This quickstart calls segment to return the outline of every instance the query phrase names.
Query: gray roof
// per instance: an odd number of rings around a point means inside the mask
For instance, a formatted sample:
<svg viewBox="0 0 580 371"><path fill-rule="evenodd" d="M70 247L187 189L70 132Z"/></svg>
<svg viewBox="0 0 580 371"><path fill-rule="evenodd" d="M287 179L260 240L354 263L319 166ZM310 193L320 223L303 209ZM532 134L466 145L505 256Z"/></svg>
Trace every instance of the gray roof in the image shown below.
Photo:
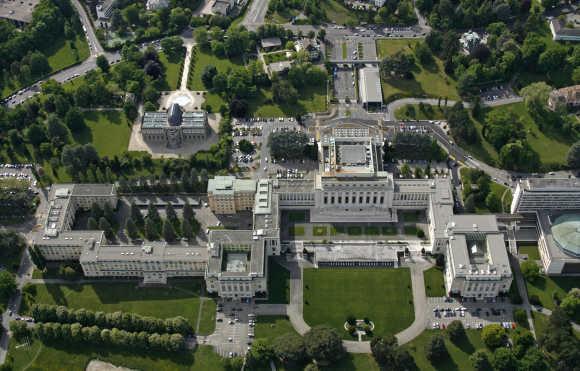
<svg viewBox="0 0 580 371"><path fill-rule="evenodd" d="M365 67L359 70L359 88L360 98L363 103L382 103L383 100L382 95L379 67Z"/></svg>
<svg viewBox="0 0 580 371"><path fill-rule="evenodd" d="M206 128L206 112L204 111L183 112L177 104L173 104L168 111L169 112L153 111L145 112L143 117L142 128L162 128L172 126L178 126L192 128Z"/></svg>
<svg viewBox="0 0 580 371"><path fill-rule="evenodd" d="M147 260L164 261L188 261L203 262L207 261L208 255L208 250L206 247L192 246L186 247L179 245L170 245L161 241L153 242L149 241L139 245L96 245L94 248L84 249L81 256L81 261L92 261L96 262L103 261L143 261Z"/></svg>
<svg viewBox="0 0 580 371"><path fill-rule="evenodd" d="M233 176L216 176L212 179L209 179L208 184L207 192L216 195L220 195L234 194L234 192L256 192L256 182L251 179L238 179Z"/></svg>
<svg viewBox="0 0 580 371"><path fill-rule="evenodd" d="M0 0L0 18L3 18L13 20L20 22L29 23L32 21L32 13L34 8L39 2L39 0L27 0L23 1L17 0Z"/></svg>
<svg viewBox="0 0 580 371"><path fill-rule="evenodd" d="M531 178L525 179L520 181L520 185L527 191L531 191L532 192L536 191L543 192L548 191L552 192L559 191L568 191L580 192L580 180L576 178Z"/></svg>
<svg viewBox="0 0 580 371"><path fill-rule="evenodd" d="M276 62L268 64L268 70L269 68L270 72L275 72L279 73L284 71L290 69L292 65L292 61L279 61L281 62Z"/></svg>
<svg viewBox="0 0 580 371"><path fill-rule="evenodd" d="M397 251L402 250L402 247L368 244L363 245L357 244L334 244L332 245L316 246L315 251L317 261L333 262L348 261L364 261L373 262L394 261L398 261Z"/></svg>
<svg viewBox="0 0 580 371"><path fill-rule="evenodd" d="M552 224L559 216L566 215L570 215L575 213L570 213L550 212L542 211L537 213L538 226L543 237L546 243L548 254L551 259L555 259L573 261L577 262L580 261L580 257L575 257L571 255L564 252L560 247L558 243L555 239L552 230Z"/></svg>
<svg viewBox="0 0 580 371"><path fill-rule="evenodd" d="M271 37L267 38L264 38L261 40L261 44L263 48L280 47L282 44L282 42L280 38L278 37Z"/></svg>

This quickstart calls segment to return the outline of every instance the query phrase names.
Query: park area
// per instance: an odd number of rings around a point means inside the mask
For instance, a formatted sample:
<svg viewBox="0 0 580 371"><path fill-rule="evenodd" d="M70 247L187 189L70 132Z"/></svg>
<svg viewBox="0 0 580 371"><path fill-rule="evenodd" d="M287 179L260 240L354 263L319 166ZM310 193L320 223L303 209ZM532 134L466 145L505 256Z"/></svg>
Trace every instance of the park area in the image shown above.
<svg viewBox="0 0 580 371"><path fill-rule="evenodd" d="M423 272L424 277L424 281L426 292L427 297L441 297L446 295L444 282L444 278L443 269L439 267L433 267Z"/></svg>
<svg viewBox="0 0 580 371"><path fill-rule="evenodd" d="M61 305L74 309L83 308L94 311L112 312L116 311L131 312L142 315L163 318L182 316L187 319L195 330L199 317L199 333L204 335L212 333L215 327L215 321L216 305L214 300L209 298L200 298L200 293L204 289L202 280L174 281L169 288L139 288L136 282L116 283L113 290L108 283L80 284L52 284L32 286L26 291L23 309L25 313L30 309L33 303ZM203 304L199 303L203 299Z"/></svg>
<svg viewBox="0 0 580 371"><path fill-rule="evenodd" d="M260 89L253 98L248 100L249 110L249 114L255 117L277 117L284 116L293 117L304 114L308 112L319 112L327 110L326 86L322 86L312 87L308 86L300 90L300 96L297 103L292 105L288 104L276 104L272 99L272 92L267 89ZM189 90L200 91L207 90L202 81L201 76L206 65L213 65L221 73L225 73L229 70L237 68L243 68L244 64L241 60L233 60L225 58L220 58L212 54L202 51L198 49L194 49L188 86ZM227 105L224 99L220 95L209 92L205 96L206 100L205 104L210 106L212 111L218 111L222 105Z"/></svg>
<svg viewBox="0 0 580 371"><path fill-rule="evenodd" d="M541 275L535 283L526 282L528 295L532 304L535 300L535 296L540 301L541 306L551 310L555 309L554 295L556 295L561 301L571 289L580 287L580 278L576 277L552 277L544 275Z"/></svg>
<svg viewBox="0 0 580 371"><path fill-rule="evenodd" d="M406 97L446 97L450 100L455 100L459 99L455 81L444 72L443 62L434 56L434 64L429 67L424 67L416 61L413 73L414 79L405 79L393 77L382 81L383 100L387 102ZM388 56L391 56L401 51L407 54L413 54L413 49L415 45L422 41L419 39L381 39L376 42L378 56L382 59Z"/></svg>
<svg viewBox="0 0 580 371"><path fill-rule="evenodd" d="M369 318L375 325L375 335L395 334L409 326L414 321L414 310L412 298L410 272L406 267L396 269L304 269L304 319L311 326L326 324L338 330L346 340L352 338L343 327L348 316L352 315L357 319Z"/></svg>
<svg viewBox="0 0 580 371"><path fill-rule="evenodd" d="M80 144L84 144L91 143L95 148L100 156L108 156L109 158L123 154L127 151L131 130L130 125L122 111L89 111L84 113L84 117L86 126L84 129L73 135L73 139Z"/></svg>
<svg viewBox="0 0 580 371"><path fill-rule="evenodd" d="M184 58L184 54L180 58L174 59L169 59L167 55L163 52L159 52L159 59L165 69L164 73L164 85L163 89L171 91L179 89L180 78L181 79L182 66Z"/></svg>

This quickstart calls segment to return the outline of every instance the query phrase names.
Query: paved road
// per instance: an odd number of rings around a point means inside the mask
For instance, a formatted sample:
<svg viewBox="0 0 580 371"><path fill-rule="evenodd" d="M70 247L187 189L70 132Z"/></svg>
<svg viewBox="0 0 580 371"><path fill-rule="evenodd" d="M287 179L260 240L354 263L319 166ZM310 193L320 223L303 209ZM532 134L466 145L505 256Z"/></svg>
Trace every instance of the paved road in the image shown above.
<svg viewBox="0 0 580 371"><path fill-rule="evenodd" d="M265 18L268 8L269 0L252 0L252 2L247 10L243 20L242 24L248 28L253 29L258 27L264 23Z"/></svg>

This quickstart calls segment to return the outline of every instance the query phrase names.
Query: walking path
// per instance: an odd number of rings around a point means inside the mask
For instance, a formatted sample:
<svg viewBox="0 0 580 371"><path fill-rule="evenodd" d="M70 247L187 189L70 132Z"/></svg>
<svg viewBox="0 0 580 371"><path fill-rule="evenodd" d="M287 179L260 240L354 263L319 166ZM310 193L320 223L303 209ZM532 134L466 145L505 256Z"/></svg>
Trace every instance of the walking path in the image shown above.
<svg viewBox="0 0 580 371"><path fill-rule="evenodd" d="M181 91L187 90L187 87L190 69L192 56L192 53L194 45L193 43L188 43L184 46L186 46L186 54L184 62L183 70L179 90L183 90Z"/></svg>
<svg viewBox="0 0 580 371"><path fill-rule="evenodd" d="M529 302L526 286L523 276L521 272L519 263L514 255L509 254L511 260L511 264L513 271L513 276L515 276L519 292L522 299L522 304L523 308L526 312L530 331L537 338L534 325L533 319L531 313L531 306Z"/></svg>

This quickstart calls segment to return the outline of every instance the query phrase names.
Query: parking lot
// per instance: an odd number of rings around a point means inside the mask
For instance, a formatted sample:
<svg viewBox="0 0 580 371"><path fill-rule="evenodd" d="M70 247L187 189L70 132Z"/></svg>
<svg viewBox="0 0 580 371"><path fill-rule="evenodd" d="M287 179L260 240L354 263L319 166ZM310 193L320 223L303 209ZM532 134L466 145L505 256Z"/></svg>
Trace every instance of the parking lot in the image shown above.
<svg viewBox="0 0 580 371"><path fill-rule="evenodd" d="M233 357L245 354L253 342L254 334L255 316L251 313L252 305L245 303L221 302L218 303L216 319L216 328L214 333L208 337L208 341L214 346L217 353L224 357Z"/></svg>
<svg viewBox="0 0 580 371"><path fill-rule="evenodd" d="M356 100L355 81L355 75L352 69L339 68L335 70L334 81L335 95L339 102L343 103L347 100L353 101Z"/></svg>
<svg viewBox="0 0 580 371"><path fill-rule="evenodd" d="M446 328L453 320L459 320L463 323L465 328L471 328L475 329L480 328L492 323L498 323L507 328L513 328L514 324L513 319L513 307L507 298L506 299L498 298L496 302L484 302L480 301L474 302L460 302L455 299L447 299L444 297L430 297L428 300L428 328Z"/></svg>

